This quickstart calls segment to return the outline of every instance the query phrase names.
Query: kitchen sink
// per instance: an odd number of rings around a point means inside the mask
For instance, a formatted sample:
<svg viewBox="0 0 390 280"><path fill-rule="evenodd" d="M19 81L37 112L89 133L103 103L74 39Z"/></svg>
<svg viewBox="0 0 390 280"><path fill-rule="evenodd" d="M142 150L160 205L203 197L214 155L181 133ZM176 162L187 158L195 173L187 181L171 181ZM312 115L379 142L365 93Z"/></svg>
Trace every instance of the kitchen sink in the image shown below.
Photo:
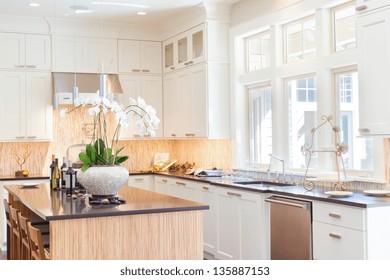
<svg viewBox="0 0 390 280"><path fill-rule="evenodd" d="M265 181L261 180L263 181L237 181L233 182L234 184L247 185L256 185L260 184L264 185L281 186L293 186L293 184L289 183L276 182L270 181Z"/></svg>

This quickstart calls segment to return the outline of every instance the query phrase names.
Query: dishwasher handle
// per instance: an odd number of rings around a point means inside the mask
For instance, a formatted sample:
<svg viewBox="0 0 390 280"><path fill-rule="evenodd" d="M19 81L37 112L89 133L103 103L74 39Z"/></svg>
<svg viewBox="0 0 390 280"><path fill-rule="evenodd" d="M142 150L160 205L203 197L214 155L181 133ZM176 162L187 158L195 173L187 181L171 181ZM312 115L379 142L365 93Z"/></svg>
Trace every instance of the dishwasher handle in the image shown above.
<svg viewBox="0 0 390 280"><path fill-rule="evenodd" d="M268 198L266 198L265 201L271 203L275 203L284 205L289 206L301 208L306 210L308 207L309 202L304 202L300 203L297 201L291 202L283 200L278 200L272 197Z"/></svg>

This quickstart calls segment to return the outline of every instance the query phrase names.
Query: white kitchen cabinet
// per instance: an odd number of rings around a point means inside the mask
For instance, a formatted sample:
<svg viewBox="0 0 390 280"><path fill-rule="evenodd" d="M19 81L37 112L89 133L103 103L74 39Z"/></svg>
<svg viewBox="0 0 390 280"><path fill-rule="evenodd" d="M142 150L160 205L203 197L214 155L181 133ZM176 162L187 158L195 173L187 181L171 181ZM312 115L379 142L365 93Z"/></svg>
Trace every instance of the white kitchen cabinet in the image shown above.
<svg viewBox="0 0 390 280"><path fill-rule="evenodd" d="M230 137L229 119L229 99L228 84L224 78L228 73L227 65L211 63L197 65L175 72L164 75L163 86L164 90L164 136L168 138L226 138Z"/></svg>
<svg viewBox="0 0 390 280"><path fill-rule="evenodd" d="M193 67L168 75L164 77L164 105L166 105L164 112L164 137L199 137L204 138L208 136L207 109L207 69L205 64Z"/></svg>
<svg viewBox="0 0 390 280"><path fill-rule="evenodd" d="M154 181L152 177L148 175L130 175L129 177L128 184L129 186L138 188L151 191L154 191Z"/></svg>
<svg viewBox="0 0 390 280"><path fill-rule="evenodd" d="M390 8L387 8L360 15L357 20L357 39L359 43L358 50L359 50L358 61L359 83L359 132L361 136L378 135L390 135L390 110L387 109L390 102L390 95L388 92L388 84L390 69Z"/></svg>
<svg viewBox="0 0 390 280"><path fill-rule="evenodd" d="M5 141L23 141L48 140L52 140L52 102L51 79L51 74L47 72L24 72L0 71L0 82L4 89L0 94L0 113L2 116L2 120L0 123L1 131L0 140Z"/></svg>
<svg viewBox="0 0 390 280"><path fill-rule="evenodd" d="M381 8L390 4L388 0L356 0L356 10L361 13L367 12L371 11L375 9Z"/></svg>
<svg viewBox="0 0 390 280"><path fill-rule="evenodd" d="M81 37L71 36L52 36L52 56L53 66L52 64L53 71L59 72L98 73L117 73L118 66L117 65L117 40L108 38Z"/></svg>
<svg viewBox="0 0 390 280"><path fill-rule="evenodd" d="M162 74L162 65L161 46L161 42L145 41L123 40L118 40L118 63L119 73L143 73Z"/></svg>
<svg viewBox="0 0 390 280"><path fill-rule="evenodd" d="M144 76L140 75L120 75L119 77L123 91L123 95L121 97L121 103L125 106L129 106L129 99L132 98L137 99L139 96L143 98L147 104L153 107L157 111L157 116L160 120L160 121L155 137L163 137L163 126L164 122L163 117L163 101L162 82L162 78L159 74L158 76L148 75ZM120 139L128 139L151 138L147 135L144 136L140 135L134 119L130 128L122 129L120 133Z"/></svg>
<svg viewBox="0 0 390 280"><path fill-rule="evenodd" d="M262 249L261 247L262 241L265 237L265 229L262 229L263 200L261 194L233 189L219 187L215 187L215 205L217 213L217 246L215 256L219 259L262 259Z"/></svg>
<svg viewBox="0 0 390 280"><path fill-rule="evenodd" d="M155 192L157 192L163 194L170 195L170 187L168 182L168 178L165 176L155 176L154 186L155 188Z"/></svg>
<svg viewBox="0 0 390 280"><path fill-rule="evenodd" d="M11 69L26 69L49 70L51 69L51 51L50 36L46 35L11 33L0 33L0 68Z"/></svg>
<svg viewBox="0 0 390 280"><path fill-rule="evenodd" d="M313 202L313 259L326 260L343 259L347 260L358 259L366 259L367 254L366 250L367 246L365 237L366 235L366 214L364 209L362 208L351 207L318 202Z"/></svg>
<svg viewBox="0 0 390 280"><path fill-rule="evenodd" d="M163 46L164 73L170 72L176 70L202 62L206 60L206 28L204 23L185 32L179 34L174 37L164 41Z"/></svg>

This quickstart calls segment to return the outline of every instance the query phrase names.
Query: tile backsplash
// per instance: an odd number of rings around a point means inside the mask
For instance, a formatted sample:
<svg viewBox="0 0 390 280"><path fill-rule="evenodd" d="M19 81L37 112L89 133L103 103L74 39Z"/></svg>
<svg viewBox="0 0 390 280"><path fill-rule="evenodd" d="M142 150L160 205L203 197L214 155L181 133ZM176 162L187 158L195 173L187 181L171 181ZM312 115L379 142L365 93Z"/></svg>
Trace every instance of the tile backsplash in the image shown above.
<svg viewBox="0 0 390 280"><path fill-rule="evenodd" d="M123 165L130 170L144 170L150 167L155 153L161 153L166 152L170 154L170 160L176 159L179 162L195 162L195 167L231 169L232 160L232 147L231 140L206 140L124 140L119 142L126 148L121 152L131 157ZM67 148L72 145L84 143L89 143L89 139L85 132L85 124L93 122L85 110L77 110L68 115L63 120L60 116L60 110L53 110L53 141L41 142L29 142L31 154L22 168L29 170L30 174L37 174L48 175L51 159L51 155L55 154L59 159L60 164L62 164L62 157L66 155ZM14 172L20 168L11 152L16 151L22 151L26 143L4 142L0 144L0 176L14 175ZM60 109L67 108L64 106L60 106ZM114 121L112 118L109 123Z"/></svg>

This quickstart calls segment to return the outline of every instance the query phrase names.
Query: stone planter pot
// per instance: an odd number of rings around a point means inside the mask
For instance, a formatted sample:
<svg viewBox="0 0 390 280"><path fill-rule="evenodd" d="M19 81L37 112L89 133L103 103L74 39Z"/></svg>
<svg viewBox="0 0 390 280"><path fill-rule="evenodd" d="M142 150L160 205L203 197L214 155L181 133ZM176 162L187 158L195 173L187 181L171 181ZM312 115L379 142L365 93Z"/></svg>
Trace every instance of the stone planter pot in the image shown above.
<svg viewBox="0 0 390 280"><path fill-rule="evenodd" d="M105 166L94 166L90 167L83 173L80 169L77 173L77 179L80 184L86 189L87 193L92 195L99 196L106 196L108 197L116 195L119 189L127 182L129 177L129 173L127 169L121 166L115 165L109 166Z"/></svg>

